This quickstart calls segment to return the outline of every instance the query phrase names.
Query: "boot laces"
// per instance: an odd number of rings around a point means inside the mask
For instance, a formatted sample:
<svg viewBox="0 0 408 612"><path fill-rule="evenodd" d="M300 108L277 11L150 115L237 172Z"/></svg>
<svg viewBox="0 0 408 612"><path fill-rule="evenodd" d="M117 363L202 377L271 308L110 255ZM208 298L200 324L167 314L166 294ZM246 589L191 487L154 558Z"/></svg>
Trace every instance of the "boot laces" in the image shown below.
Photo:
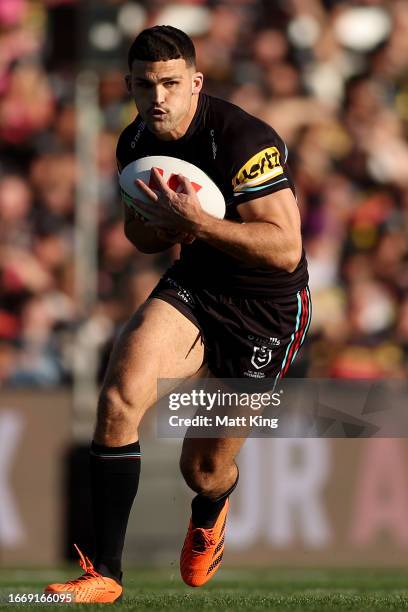
<svg viewBox="0 0 408 612"><path fill-rule="evenodd" d="M65 584L75 586L78 582L88 580L92 578L97 578L104 579L102 575L96 571L90 559L82 553L78 546L75 543L74 546L78 553L80 558L79 563L81 567L85 573L77 579L70 581Z"/></svg>
<svg viewBox="0 0 408 612"><path fill-rule="evenodd" d="M205 553L207 549L214 545L215 542L212 530L200 528L196 528L193 532L192 537L192 553L199 555Z"/></svg>

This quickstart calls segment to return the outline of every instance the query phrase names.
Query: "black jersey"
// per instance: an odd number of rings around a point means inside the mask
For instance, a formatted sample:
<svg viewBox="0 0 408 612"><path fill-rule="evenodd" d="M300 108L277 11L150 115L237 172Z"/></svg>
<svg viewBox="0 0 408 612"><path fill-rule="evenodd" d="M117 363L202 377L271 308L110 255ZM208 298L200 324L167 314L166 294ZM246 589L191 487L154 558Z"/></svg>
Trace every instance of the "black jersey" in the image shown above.
<svg viewBox="0 0 408 612"><path fill-rule="evenodd" d="M164 141L157 138L148 129L139 115L120 135L117 147L118 166L120 170L134 160L151 155L167 155L185 160L201 168L217 185L223 194L226 202L226 219L242 222L236 206L288 187L294 192L294 188L287 164L287 148L279 136L270 126L229 102L201 93L195 115L185 135L178 140ZM169 273L187 286L199 288L211 288L227 294L284 296L293 295L307 284L308 279L307 266L304 251L296 270L290 273L278 268L256 267L252 264L231 256L201 240L196 239L191 245L182 245L180 258L173 265Z"/></svg>

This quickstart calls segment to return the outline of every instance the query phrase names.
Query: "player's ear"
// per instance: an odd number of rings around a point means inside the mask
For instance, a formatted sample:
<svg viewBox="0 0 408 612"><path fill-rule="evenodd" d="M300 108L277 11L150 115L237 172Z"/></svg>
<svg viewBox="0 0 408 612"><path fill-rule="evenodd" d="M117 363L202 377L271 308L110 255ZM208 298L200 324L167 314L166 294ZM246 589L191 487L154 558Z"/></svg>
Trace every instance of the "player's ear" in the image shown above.
<svg viewBox="0 0 408 612"><path fill-rule="evenodd" d="M131 91L131 76L130 74L126 74L125 77L125 83L127 91L130 95Z"/></svg>
<svg viewBox="0 0 408 612"><path fill-rule="evenodd" d="M195 72L193 75L192 80L192 93L194 94L198 94L201 90L203 86L203 74L199 72Z"/></svg>

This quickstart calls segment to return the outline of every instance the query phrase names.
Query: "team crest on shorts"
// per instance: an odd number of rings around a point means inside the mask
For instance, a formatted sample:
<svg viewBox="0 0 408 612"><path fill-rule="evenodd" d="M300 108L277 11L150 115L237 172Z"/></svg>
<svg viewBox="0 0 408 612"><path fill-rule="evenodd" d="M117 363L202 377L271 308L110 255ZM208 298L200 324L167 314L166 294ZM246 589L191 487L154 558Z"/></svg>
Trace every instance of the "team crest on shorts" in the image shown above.
<svg viewBox="0 0 408 612"><path fill-rule="evenodd" d="M251 360L251 364L257 369L261 369L267 366L271 362L272 358L272 349L265 346L254 346L252 355Z"/></svg>

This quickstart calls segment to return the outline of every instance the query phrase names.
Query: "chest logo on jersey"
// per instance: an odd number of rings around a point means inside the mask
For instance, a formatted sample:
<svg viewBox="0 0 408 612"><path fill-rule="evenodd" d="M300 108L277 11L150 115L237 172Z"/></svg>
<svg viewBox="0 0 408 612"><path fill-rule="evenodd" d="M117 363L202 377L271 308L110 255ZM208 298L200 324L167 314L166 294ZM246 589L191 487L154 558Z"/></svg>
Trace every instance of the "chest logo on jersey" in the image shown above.
<svg viewBox="0 0 408 612"><path fill-rule="evenodd" d="M167 180L167 186L172 190L176 192L181 192L182 188L182 185L179 180L178 175L172 173ZM155 178L152 170L151 169L149 181L148 185L150 189L155 190L159 190L160 192L160 187ZM202 186L194 182L190 181L192 186L196 193L202 189ZM156 168L162 177L164 175L164 171L160 168Z"/></svg>
<svg viewBox="0 0 408 612"><path fill-rule="evenodd" d="M232 179L232 184L234 192L242 192L256 190L256 188L261 186L283 173L283 169L281 165L279 150L275 147L269 147L257 153L246 162Z"/></svg>

